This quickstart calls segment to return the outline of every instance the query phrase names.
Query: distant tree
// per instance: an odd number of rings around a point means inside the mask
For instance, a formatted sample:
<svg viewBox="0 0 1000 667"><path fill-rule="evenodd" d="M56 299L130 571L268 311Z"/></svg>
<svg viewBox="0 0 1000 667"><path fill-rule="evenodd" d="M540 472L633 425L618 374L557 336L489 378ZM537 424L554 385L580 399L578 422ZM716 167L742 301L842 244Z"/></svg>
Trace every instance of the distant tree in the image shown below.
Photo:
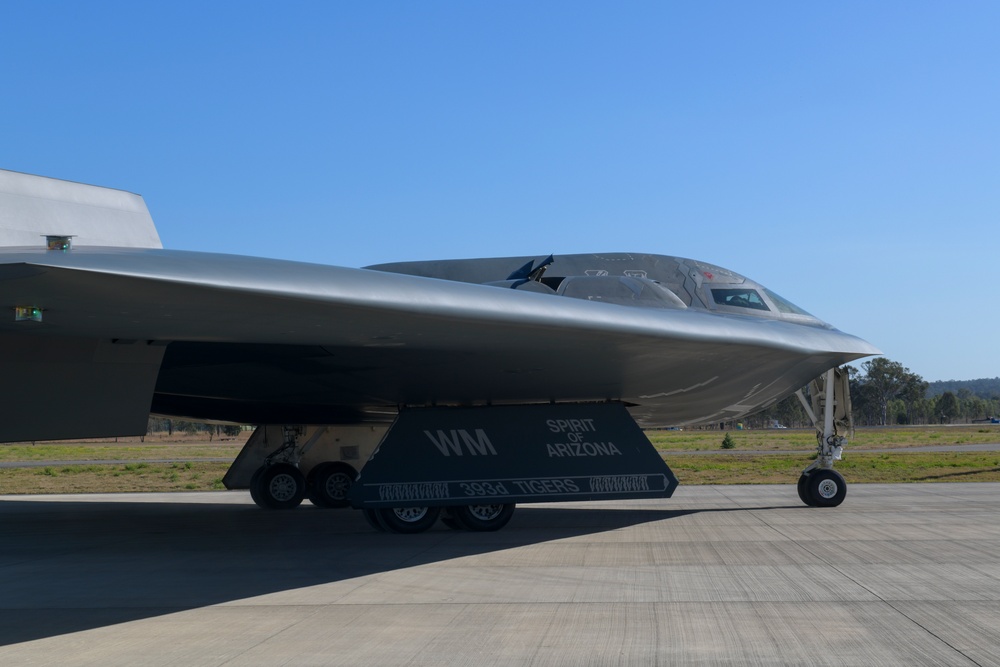
<svg viewBox="0 0 1000 667"><path fill-rule="evenodd" d="M183 421L179 421L174 425L176 429L183 432L192 434L197 432L199 429L199 424L193 422Z"/></svg>
<svg viewBox="0 0 1000 667"><path fill-rule="evenodd" d="M778 402L774 407L774 418L781 424L785 426L792 427L811 426L807 415L797 397L793 395Z"/></svg>
<svg viewBox="0 0 1000 667"><path fill-rule="evenodd" d="M931 423L936 421L935 412L935 399L922 398L914 402L912 409L913 419L912 423L919 423L924 424Z"/></svg>
<svg viewBox="0 0 1000 667"><path fill-rule="evenodd" d="M963 401L963 416L969 421L982 418L987 416L986 400L973 396L966 401Z"/></svg>
<svg viewBox="0 0 1000 667"><path fill-rule="evenodd" d="M936 410L942 423L946 421L950 422L953 419L959 414L959 402L956 396L951 391L946 391L937 399Z"/></svg>
<svg viewBox="0 0 1000 667"><path fill-rule="evenodd" d="M791 395L769 407L748 417L744 420L748 427L756 429L765 428L770 428L775 421L785 426L792 427L809 426L808 418L799 401L795 395Z"/></svg>
<svg viewBox="0 0 1000 667"><path fill-rule="evenodd" d="M903 425L910 423L910 414L906 404L903 400L898 398L888 401L887 412L891 419L892 423Z"/></svg>
<svg viewBox="0 0 1000 667"><path fill-rule="evenodd" d="M906 412L909 417L915 403L923 398L927 384L919 375L915 374L898 362L892 361L884 357L877 357L862 364L863 375L856 379L852 393L852 401L863 416L868 417L864 421L882 426L888 423L889 402L894 399L901 399L906 406Z"/></svg>
<svg viewBox="0 0 1000 667"><path fill-rule="evenodd" d="M920 405L926 395L928 384L918 375L909 372L908 369L904 369L908 374L904 387L898 396L904 403L906 407L907 423L917 423Z"/></svg>

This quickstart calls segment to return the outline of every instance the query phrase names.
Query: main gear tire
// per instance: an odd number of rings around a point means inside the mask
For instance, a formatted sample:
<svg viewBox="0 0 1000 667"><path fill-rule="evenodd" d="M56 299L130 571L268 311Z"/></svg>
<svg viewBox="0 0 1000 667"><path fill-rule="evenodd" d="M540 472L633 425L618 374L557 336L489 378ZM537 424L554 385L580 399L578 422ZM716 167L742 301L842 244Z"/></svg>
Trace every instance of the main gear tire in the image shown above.
<svg viewBox="0 0 1000 667"><path fill-rule="evenodd" d="M305 479L301 472L295 466L285 463L278 463L261 469L254 476L251 490L252 496L259 506L268 509L292 509L300 505L305 494Z"/></svg>
<svg viewBox="0 0 1000 667"><path fill-rule="evenodd" d="M424 532L434 525L440 514L440 507L407 507L405 508L384 508L376 510L378 514L378 518L388 531L399 533L410 534Z"/></svg>
<svg viewBox="0 0 1000 667"><path fill-rule="evenodd" d="M458 506L451 509L453 519L468 530L476 532L490 532L499 530L507 524L513 515L515 507L514 503L502 504L493 504Z"/></svg>
<svg viewBox="0 0 1000 667"><path fill-rule="evenodd" d="M349 506L349 494L352 485L357 476L357 472L350 465L339 462L325 462L316 466L310 471L306 481L306 494L312 504L324 508L344 508Z"/></svg>

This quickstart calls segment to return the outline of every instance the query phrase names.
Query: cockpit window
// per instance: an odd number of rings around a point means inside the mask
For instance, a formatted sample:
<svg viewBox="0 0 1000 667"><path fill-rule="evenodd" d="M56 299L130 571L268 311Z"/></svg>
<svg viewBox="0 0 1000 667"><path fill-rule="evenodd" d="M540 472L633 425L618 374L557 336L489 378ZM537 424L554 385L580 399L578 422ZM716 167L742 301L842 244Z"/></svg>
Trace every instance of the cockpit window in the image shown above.
<svg viewBox="0 0 1000 667"><path fill-rule="evenodd" d="M803 315L813 317L811 314L768 289L764 288L764 291L781 313Z"/></svg>
<svg viewBox="0 0 1000 667"><path fill-rule="evenodd" d="M568 297L631 306L638 306L650 308L670 308L683 309L688 307L678 296L655 281L643 278L623 276L573 276L564 278L557 288L557 294Z"/></svg>
<svg viewBox="0 0 1000 667"><path fill-rule="evenodd" d="M741 289L713 289L711 290L715 303L720 305L740 307L766 311L770 310L756 290L752 289L743 288Z"/></svg>

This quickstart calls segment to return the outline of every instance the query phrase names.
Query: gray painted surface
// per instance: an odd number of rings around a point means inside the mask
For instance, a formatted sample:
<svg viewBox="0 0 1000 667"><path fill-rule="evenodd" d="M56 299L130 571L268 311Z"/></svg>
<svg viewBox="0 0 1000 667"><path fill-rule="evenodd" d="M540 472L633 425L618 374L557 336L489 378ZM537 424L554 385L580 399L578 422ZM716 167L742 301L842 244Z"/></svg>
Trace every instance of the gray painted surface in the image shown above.
<svg viewBox="0 0 1000 667"><path fill-rule="evenodd" d="M0 246L44 246L44 235L73 235L73 246L111 246L141 248L158 248L163 247L142 196L125 191L0 169Z"/></svg>
<svg viewBox="0 0 1000 667"><path fill-rule="evenodd" d="M388 665L621 665L632 664L819 665L1000 665L1000 484L917 484L909 485L853 485L843 506L831 510L801 506L792 486L680 487L672 499L521 507L505 531L489 534L456 533L440 527L419 535L374 534L357 512L306 509L284 514L257 510L244 492L4 498L0 512L0 664L165 665L383 664Z"/></svg>
<svg viewBox="0 0 1000 667"><path fill-rule="evenodd" d="M116 339L107 337L70 337L31 335L30 330L39 331L39 322L22 323L30 326L15 333L6 333L0 325L0 368L4 372L0 387L0 441L24 441L65 438L79 438L145 434L148 427L149 403L156 381L165 348L145 341Z"/></svg>

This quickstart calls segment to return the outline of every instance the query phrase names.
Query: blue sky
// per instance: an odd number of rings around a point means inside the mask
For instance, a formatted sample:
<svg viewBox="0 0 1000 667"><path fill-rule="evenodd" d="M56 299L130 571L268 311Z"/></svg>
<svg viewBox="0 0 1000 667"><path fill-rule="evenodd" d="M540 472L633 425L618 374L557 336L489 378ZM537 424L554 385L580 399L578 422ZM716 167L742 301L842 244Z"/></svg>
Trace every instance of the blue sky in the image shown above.
<svg viewBox="0 0 1000 667"><path fill-rule="evenodd" d="M993 2L183 2L70 2L6 0L0 8L0 167L125 189L144 195L166 247L230 252L349 266L412 259L613 251L649 252L702 259L748 275L845 331L861 336L928 380L1000 377L1000 261L1000 4Z"/></svg>

